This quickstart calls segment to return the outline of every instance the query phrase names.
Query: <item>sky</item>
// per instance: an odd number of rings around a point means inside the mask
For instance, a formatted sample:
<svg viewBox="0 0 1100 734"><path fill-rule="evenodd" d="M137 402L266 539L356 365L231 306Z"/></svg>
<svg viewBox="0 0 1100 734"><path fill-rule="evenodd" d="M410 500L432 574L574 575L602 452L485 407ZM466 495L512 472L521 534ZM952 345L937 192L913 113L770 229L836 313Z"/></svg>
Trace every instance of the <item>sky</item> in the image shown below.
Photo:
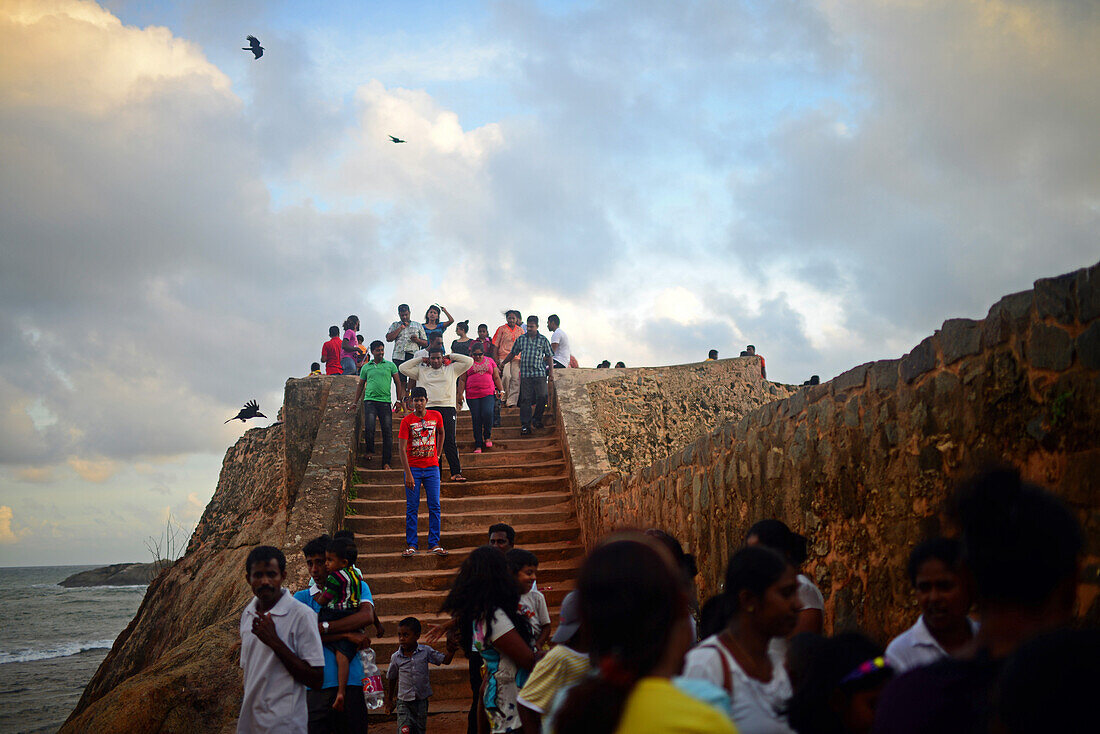
<svg viewBox="0 0 1100 734"><path fill-rule="evenodd" d="M0 566L148 561L147 540L162 534L168 516L190 531L216 487L222 456L248 426L222 423L252 397L273 420L287 377L307 375L331 326L357 313L368 341L381 336L403 301L418 315L438 301L458 318L497 327L507 307L544 316L557 312L582 366L607 359L637 366L700 361L712 347L729 357L754 342L776 381L825 380L863 361L899 357L950 317L981 318L999 297L1100 258L1100 5L1089 0L764 0L556 2L356 2L4 0L0 5L0 469ZM241 49L249 33L267 50L259 61Z"/></svg>

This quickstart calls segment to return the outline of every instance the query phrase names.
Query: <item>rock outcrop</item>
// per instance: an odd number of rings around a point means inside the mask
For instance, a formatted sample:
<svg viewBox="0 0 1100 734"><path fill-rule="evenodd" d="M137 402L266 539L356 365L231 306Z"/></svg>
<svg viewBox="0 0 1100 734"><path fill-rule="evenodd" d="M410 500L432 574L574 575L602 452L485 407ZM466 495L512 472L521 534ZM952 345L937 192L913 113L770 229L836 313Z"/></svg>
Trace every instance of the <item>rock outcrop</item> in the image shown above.
<svg viewBox="0 0 1100 734"><path fill-rule="evenodd" d="M117 586L132 586L149 584L159 570L164 568L164 564L158 563L120 563L80 572L71 575L58 584L64 587Z"/></svg>
<svg viewBox="0 0 1100 734"><path fill-rule="evenodd" d="M234 729L242 692L237 628L241 611L252 595L245 581L245 558L252 547L261 544L280 546L287 555L288 586L299 589L308 578L299 549L307 539L338 528L350 486L353 440L358 412L352 410L356 381L346 376L287 380L280 425L250 429L226 454L216 490L191 538L184 556L153 580L136 615L117 640L86 689L62 731L161 731L216 732Z"/></svg>

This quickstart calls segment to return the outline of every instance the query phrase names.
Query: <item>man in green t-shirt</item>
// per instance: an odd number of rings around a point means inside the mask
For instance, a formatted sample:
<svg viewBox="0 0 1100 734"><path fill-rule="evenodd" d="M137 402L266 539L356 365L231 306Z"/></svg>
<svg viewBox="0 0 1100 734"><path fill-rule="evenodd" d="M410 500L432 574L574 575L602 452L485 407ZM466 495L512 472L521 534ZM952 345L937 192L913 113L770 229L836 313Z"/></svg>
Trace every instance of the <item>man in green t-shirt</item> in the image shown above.
<svg viewBox="0 0 1100 734"><path fill-rule="evenodd" d="M377 418L382 434L382 461L384 469L390 469L393 445L392 426L392 414L390 386L391 382L395 385L398 403L404 400L404 389L399 377L398 369L395 363L384 359L384 343L376 339L369 345L372 359L362 364L354 405L358 405L361 398L363 407L363 422L368 462L373 458L374 449L375 419Z"/></svg>

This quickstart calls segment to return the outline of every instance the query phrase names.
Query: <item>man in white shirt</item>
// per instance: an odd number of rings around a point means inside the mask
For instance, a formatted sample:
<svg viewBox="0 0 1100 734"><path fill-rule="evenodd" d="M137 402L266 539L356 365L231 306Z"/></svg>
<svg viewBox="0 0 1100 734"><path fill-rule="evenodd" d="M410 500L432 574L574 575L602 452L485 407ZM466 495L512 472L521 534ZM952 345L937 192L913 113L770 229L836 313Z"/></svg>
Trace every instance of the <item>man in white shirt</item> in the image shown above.
<svg viewBox="0 0 1100 734"><path fill-rule="evenodd" d="M323 682L324 656L315 613L308 607L295 599L282 585L285 579L286 556L278 549L270 546L258 546L251 551L246 560L246 577L256 597L243 610L240 626L241 646L241 666L244 672L244 693L237 729L238 733L267 732L308 734L308 711L305 686L320 688Z"/></svg>
<svg viewBox="0 0 1100 734"><path fill-rule="evenodd" d="M444 351L441 346L433 345L429 350L427 363L415 357L399 366L399 372L416 381L416 386L425 388L428 396L427 407L440 413L444 422L444 440L443 451L447 460L451 481L463 482L467 479L461 473L461 465L455 436L457 419L456 385L458 378L473 365L473 359L465 355L456 353L445 356L450 359L450 364L444 364Z"/></svg>
<svg viewBox="0 0 1100 734"><path fill-rule="evenodd" d="M885 656L897 674L932 663L956 653L972 640L979 626L967 616L972 600L966 581L959 573L962 553L959 541L954 539L934 538L917 545L910 555L908 570L922 613L914 625L891 641L885 652Z"/></svg>
<svg viewBox="0 0 1100 734"><path fill-rule="evenodd" d="M550 342L553 355L554 368L566 368L570 365L571 352L569 340L567 335L560 327L560 319L556 314L552 314L547 319L547 325L550 331L552 332Z"/></svg>

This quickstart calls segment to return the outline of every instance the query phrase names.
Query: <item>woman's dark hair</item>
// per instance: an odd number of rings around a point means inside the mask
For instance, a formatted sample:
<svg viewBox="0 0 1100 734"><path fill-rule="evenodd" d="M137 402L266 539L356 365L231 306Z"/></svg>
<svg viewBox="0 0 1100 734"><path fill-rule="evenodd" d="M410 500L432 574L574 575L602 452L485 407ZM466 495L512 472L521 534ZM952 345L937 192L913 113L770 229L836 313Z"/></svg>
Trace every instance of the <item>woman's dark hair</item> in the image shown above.
<svg viewBox="0 0 1100 734"><path fill-rule="evenodd" d="M960 566L962 551L961 543L957 539L936 537L925 540L918 544L911 553L908 561L907 570L908 576L912 584L916 586L916 577L922 565L929 560L940 560L949 570L958 571Z"/></svg>
<svg viewBox="0 0 1100 734"><path fill-rule="evenodd" d="M455 326L456 330L461 329L464 333L468 334L469 330L469 321L467 320L456 322Z"/></svg>
<svg viewBox="0 0 1100 734"><path fill-rule="evenodd" d="M488 325L483 323L478 325L478 330L479 330L483 328L488 332Z"/></svg>
<svg viewBox="0 0 1100 734"><path fill-rule="evenodd" d="M428 315L431 310L436 310L437 314L437 320L439 315L441 315L441 311L440 311L439 307L434 304L429 306L426 310L424 318L425 322L428 320Z"/></svg>
<svg viewBox="0 0 1100 734"><path fill-rule="evenodd" d="M678 539L662 530L654 528L644 530L644 534L661 542L669 551L683 573L685 582L689 586L694 583L694 578L698 573L698 568L694 555L686 553Z"/></svg>
<svg viewBox="0 0 1100 734"><path fill-rule="evenodd" d="M560 709L555 721L558 734L609 733L615 731L627 699L636 681L650 673L661 662L677 623L687 612L687 603L678 574L664 550L642 536L620 537L597 547L587 558L580 572L576 587L580 598L581 618L591 637L590 658L601 671L601 675L587 679L574 687Z"/></svg>
<svg viewBox="0 0 1100 734"><path fill-rule="evenodd" d="M840 706L845 707L852 694L881 687L893 676L890 668L871 664L865 673L861 671L861 666L882 656L882 649L859 632L846 632L815 645L814 654L808 656L800 673L801 681L788 706L788 723L798 734L844 734L843 711L837 709L837 694L841 695Z"/></svg>
<svg viewBox="0 0 1100 734"><path fill-rule="evenodd" d="M354 328L358 328L360 322L357 316L353 314L344 320L342 328L345 330ZM355 327L351 326L355 323Z"/></svg>
<svg viewBox="0 0 1100 734"><path fill-rule="evenodd" d="M504 316L506 317L510 314L515 314L517 321L522 322L522 316L520 311L515 309L509 309L504 312Z"/></svg>
<svg viewBox="0 0 1100 734"><path fill-rule="evenodd" d="M486 545L474 550L462 564L440 609L457 619L458 635L463 650L471 650L473 624L480 620L485 620L487 637L491 632L491 621L497 609L503 610L521 637L530 644L533 640L529 620L518 612L520 594L514 575L509 571L505 556L493 547Z"/></svg>
<svg viewBox="0 0 1100 734"><path fill-rule="evenodd" d="M746 590L758 597L762 597L766 590L778 581L791 564L775 550L764 546L749 546L739 550L731 557L726 571L724 593L727 597L727 607L731 616L740 612L740 592Z"/></svg>
<svg viewBox="0 0 1100 734"><path fill-rule="evenodd" d="M540 564L535 554L525 549L517 548L512 548L506 552L505 557L510 571L514 574L526 566L532 566L536 567Z"/></svg>
<svg viewBox="0 0 1100 734"><path fill-rule="evenodd" d="M699 613L699 623L698 630L700 639L704 639L723 631L728 624L731 614L726 594L718 594L708 599L701 607Z"/></svg>
<svg viewBox="0 0 1100 734"><path fill-rule="evenodd" d="M475 352L478 352L483 354L485 350L482 342L473 339L470 349L471 354Z"/></svg>
<svg viewBox="0 0 1100 734"><path fill-rule="evenodd" d="M1015 468L995 468L983 472L965 484L953 498L953 512L962 531L963 559L973 578L975 594L979 601L990 601L1032 607L1042 605L1066 582L1076 578L1078 558L1083 546L1083 536L1077 520L1059 499L1035 485L1023 482Z"/></svg>
<svg viewBox="0 0 1100 734"><path fill-rule="evenodd" d="M760 543L781 553L796 567L800 567L807 557L807 542L805 537L791 531L787 525L781 521L773 519L767 519L755 523L746 534L746 538L755 535Z"/></svg>

